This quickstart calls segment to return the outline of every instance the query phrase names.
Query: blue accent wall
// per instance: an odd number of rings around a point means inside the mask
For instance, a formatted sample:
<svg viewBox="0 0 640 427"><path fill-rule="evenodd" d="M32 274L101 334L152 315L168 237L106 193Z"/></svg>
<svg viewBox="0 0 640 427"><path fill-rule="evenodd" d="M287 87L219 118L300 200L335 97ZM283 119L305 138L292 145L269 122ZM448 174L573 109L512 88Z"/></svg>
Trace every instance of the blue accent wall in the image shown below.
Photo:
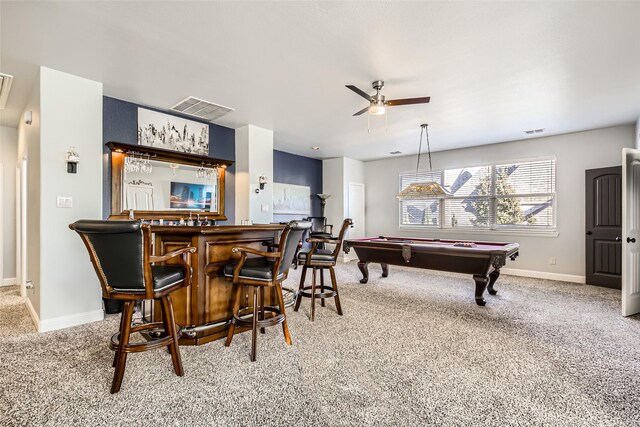
<svg viewBox="0 0 640 427"><path fill-rule="evenodd" d="M113 141L134 145L137 145L137 109L140 107L171 115L165 111L108 97L103 97L103 144ZM235 161L235 130L206 122L201 122L209 125L210 144L209 151L209 156L228 160ZM224 223L234 224L235 215L235 163L227 168L225 180L225 214L230 220ZM111 177L110 150L103 145L103 218L107 218L110 214L111 204Z"/></svg>
<svg viewBox="0 0 640 427"><path fill-rule="evenodd" d="M297 185L306 186L310 187L311 199L311 216L321 216L321 208L320 201L316 194L322 193L322 183L323 179L322 170L322 161L320 160L292 154L276 150L273 150L273 164L274 182ZM297 215L282 215L274 214L274 222L282 222L300 218L303 216Z"/></svg>

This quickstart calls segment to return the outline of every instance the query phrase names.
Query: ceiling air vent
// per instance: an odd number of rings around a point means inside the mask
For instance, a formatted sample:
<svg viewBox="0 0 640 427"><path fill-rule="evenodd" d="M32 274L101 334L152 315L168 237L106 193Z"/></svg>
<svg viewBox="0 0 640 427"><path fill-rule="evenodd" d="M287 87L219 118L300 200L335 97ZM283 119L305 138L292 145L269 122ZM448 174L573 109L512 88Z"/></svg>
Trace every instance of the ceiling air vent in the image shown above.
<svg viewBox="0 0 640 427"><path fill-rule="evenodd" d="M193 97L188 97L172 107L171 110L203 120L208 121L212 121L232 111L236 111L234 109L219 105Z"/></svg>
<svg viewBox="0 0 640 427"><path fill-rule="evenodd" d="M530 135L534 134L543 133L545 129L543 128L539 128L541 129L525 130L524 132L525 134Z"/></svg>
<svg viewBox="0 0 640 427"><path fill-rule="evenodd" d="M5 109L7 99L9 94L13 79L13 76L1 73L0 74L0 109Z"/></svg>

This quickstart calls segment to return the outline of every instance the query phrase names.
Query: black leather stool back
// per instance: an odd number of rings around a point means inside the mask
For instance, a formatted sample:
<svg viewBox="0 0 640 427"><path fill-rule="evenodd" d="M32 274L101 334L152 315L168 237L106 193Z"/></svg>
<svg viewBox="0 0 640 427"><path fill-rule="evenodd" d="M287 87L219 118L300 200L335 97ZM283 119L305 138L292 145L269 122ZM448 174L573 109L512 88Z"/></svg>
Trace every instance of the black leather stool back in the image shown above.
<svg viewBox="0 0 640 427"><path fill-rule="evenodd" d="M287 273L294 260L298 245L303 236L311 227L311 223L307 222L292 222L289 224L290 228L287 235L282 237L279 250L284 251L281 263L279 267L278 275L285 273Z"/></svg>
<svg viewBox="0 0 640 427"><path fill-rule="evenodd" d="M86 237L92 251L94 251L99 265L99 274L102 274L105 283L117 291L145 291L144 274L143 235L140 221L115 221L81 220L74 223L76 232Z"/></svg>

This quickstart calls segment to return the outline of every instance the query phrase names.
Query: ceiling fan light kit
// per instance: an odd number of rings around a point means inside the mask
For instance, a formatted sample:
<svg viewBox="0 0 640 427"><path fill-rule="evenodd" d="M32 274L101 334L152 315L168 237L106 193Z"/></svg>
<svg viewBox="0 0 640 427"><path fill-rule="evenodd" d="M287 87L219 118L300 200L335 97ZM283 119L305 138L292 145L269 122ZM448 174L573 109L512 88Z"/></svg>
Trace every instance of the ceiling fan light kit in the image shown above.
<svg viewBox="0 0 640 427"><path fill-rule="evenodd" d="M381 80L372 81L372 86L377 92L373 95L368 95L367 93L353 85L346 85L346 87L367 100L370 104L369 106L355 113L354 116L358 116L368 111L372 115L380 115L386 113L386 107L394 106L418 104L430 103L430 97L407 98L403 99L386 100L384 95L379 92L384 88L384 81Z"/></svg>
<svg viewBox="0 0 640 427"><path fill-rule="evenodd" d="M385 114L386 110L386 108L383 103L382 105L376 104L372 104L369 108L369 114L374 115L380 115Z"/></svg>
<svg viewBox="0 0 640 427"><path fill-rule="evenodd" d="M429 181L423 182L412 183L395 196L400 200L410 199L439 198L449 197L453 195L436 181ZM429 171L432 172L432 167L430 147L427 124L422 124L421 127L420 141L418 155L416 170L416 180L418 176L420 162L422 138L424 132L426 133L426 137L428 149L429 165L430 167Z"/></svg>

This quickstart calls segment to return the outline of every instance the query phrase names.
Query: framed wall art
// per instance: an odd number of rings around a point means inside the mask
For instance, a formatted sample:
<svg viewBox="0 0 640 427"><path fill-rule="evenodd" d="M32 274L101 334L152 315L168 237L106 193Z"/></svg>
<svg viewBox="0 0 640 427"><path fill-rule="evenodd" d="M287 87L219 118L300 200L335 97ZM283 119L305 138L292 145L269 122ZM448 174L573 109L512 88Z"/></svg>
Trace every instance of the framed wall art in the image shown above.
<svg viewBox="0 0 640 427"><path fill-rule="evenodd" d="M138 144L163 149L193 154L209 156L209 125L195 121L142 108L138 108Z"/></svg>
<svg viewBox="0 0 640 427"><path fill-rule="evenodd" d="M273 214L292 214L309 215L311 211L310 194L310 187L306 186L295 185L279 183L274 183L273 196Z"/></svg>

